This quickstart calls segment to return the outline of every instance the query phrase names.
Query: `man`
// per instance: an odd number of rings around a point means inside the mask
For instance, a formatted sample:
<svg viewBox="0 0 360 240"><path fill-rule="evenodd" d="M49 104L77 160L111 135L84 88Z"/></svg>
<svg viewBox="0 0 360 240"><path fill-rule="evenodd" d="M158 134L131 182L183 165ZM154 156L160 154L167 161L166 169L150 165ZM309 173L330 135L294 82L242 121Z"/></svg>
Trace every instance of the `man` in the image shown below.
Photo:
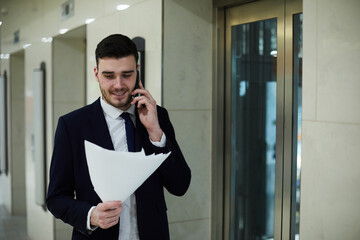
<svg viewBox="0 0 360 240"><path fill-rule="evenodd" d="M138 54L135 44L127 37L119 34L115 34L107 37L99 43L95 52L97 66L93 69L103 97L91 104L63 116L59 118L58 124L55 136L54 148L50 170L50 180L47 199L47 206L54 216L61 219L74 227L72 239L90 239L113 240L154 239L158 240L169 239L169 234L165 200L163 190L164 186L171 194L182 196L187 190L190 184L191 174L175 138L175 134L167 112L164 108L157 106L155 101L149 92L140 84L140 88L135 89L138 67ZM94 190L89 174L84 147L84 139L105 148L117 151L140 151L143 147L146 154L172 152L159 168L124 202L116 201L102 202ZM127 127L135 125L135 132L131 135L136 137L133 143ZM116 186L116 183L108 183Z"/></svg>

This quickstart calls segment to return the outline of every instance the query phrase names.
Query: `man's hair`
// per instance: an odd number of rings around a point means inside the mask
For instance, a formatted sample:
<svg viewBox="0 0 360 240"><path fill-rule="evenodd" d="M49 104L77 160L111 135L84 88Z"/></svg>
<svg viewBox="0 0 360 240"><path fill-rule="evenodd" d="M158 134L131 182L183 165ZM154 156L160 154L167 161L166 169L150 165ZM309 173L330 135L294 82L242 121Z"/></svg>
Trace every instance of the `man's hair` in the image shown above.
<svg viewBox="0 0 360 240"><path fill-rule="evenodd" d="M115 58L119 58L126 57L132 55L135 57L136 64L138 61L138 52L136 46L133 41L126 36L119 34L114 34L105 38L100 42L99 42L95 51L96 63L97 67L98 65L99 59L106 57Z"/></svg>

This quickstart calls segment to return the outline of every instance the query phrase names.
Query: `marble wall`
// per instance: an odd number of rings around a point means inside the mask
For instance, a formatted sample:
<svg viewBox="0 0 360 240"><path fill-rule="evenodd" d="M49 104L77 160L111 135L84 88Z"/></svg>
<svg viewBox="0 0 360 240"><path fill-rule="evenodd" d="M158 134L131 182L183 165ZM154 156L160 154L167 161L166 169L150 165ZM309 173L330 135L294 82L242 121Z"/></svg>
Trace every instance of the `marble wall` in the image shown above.
<svg viewBox="0 0 360 240"><path fill-rule="evenodd" d="M52 106L54 133L56 129L58 118L63 115L85 105L86 95L86 70L86 27L82 26L66 34L54 38L52 47L53 55L53 95Z"/></svg>
<svg viewBox="0 0 360 240"><path fill-rule="evenodd" d="M322 239L331 240L342 239L346 240L357 239L360 234L359 224L360 220L360 194L357 190L360 180L360 146L359 142L360 130L360 35L360 29L358 25L360 21L360 1L356 0L337 1L333 0L303 0L304 19L303 26L303 58L303 131L301 190L300 225L300 236L302 240Z"/></svg>
<svg viewBox="0 0 360 240"><path fill-rule="evenodd" d="M32 46L25 49L25 129L25 164L26 186L27 228L29 237L32 239L45 240L47 239L52 240L54 228L53 225L53 218L51 214L35 203L36 196L35 195L35 163L32 148L32 136L34 132L33 115L34 90L33 89L33 70L40 68L40 63L44 61L47 67L46 76L46 93L47 91L46 102L48 103L52 103L52 70L50 66L52 65L51 52L51 44L39 43L34 43ZM49 146L47 150L47 164L46 169L49 169L53 134L52 133L52 115L47 113L46 120L47 124L46 128L47 136L47 146ZM52 111L51 104L47 104L46 111L50 114ZM43 54L38 54L40 52Z"/></svg>
<svg viewBox="0 0 360 240"><path fill-rule="evenodd" d="M12 207L12 203L11 178L12 177L11 170L11 166L8 166L8 170L7 174L3 172L0 176L0 204L4 206L7 211L11 212ZM0 62L1 70L1 74L4 74L4 71L7 71L7 75L9 79L9 59L1 59ZM12 139L8 136L5 137L5 134L1 136L1 141L3 141L3 138L7 138L8 144L11 140ZM1 155L1 161L4 161L5 153L6 152L2 152ZM10 120L10 116L9 112L6 121L9 122ZM5 166L5 162L1 162L2 166L2 171ZM1 151L7 146L3 145L0 147ZM8 155L11 154L9 147L7 148ZM10 88L11 87L7 86L7 91L10 92ZM7 100L9 103L10 99L10 96L7 96ZM8 107L9 109L10 105L8 102L7 109ZM3 109L3 106L0 108ZM3 128L1 125L1 129ZM7 127L10 128L10 126Z"/></svg>
<svg viewBox="0 0 360 240"><path fill-rule="evenodd" d="M164 56L163 103L169 112L170 117L176 131L177 139L185 157L192 171L192 180L188 192L181 198L167 195L168 212L172 239L210 239L211 207L211 119L212 53L212 1L208 0L193 1L187 0L165 0L164 5Z"/></svg>

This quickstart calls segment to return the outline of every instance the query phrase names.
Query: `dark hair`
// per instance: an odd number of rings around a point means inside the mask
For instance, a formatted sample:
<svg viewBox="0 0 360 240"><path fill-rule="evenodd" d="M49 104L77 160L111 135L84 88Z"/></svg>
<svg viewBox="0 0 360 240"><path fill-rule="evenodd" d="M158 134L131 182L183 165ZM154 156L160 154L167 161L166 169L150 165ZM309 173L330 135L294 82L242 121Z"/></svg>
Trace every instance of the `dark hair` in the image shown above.
<svg viewBox="0 0 360 240"><path fill-rule="evenodd" d="M98 63L99 59L106 57L115 58L119 58L126 57L132 55L135 57L136 64L138 61L138 57L139 59L138 52L136 46L133 41L126 36L119 34L114 34L104 38L100 43L99 42L95 51L96 63L98 67Z"/></svg>

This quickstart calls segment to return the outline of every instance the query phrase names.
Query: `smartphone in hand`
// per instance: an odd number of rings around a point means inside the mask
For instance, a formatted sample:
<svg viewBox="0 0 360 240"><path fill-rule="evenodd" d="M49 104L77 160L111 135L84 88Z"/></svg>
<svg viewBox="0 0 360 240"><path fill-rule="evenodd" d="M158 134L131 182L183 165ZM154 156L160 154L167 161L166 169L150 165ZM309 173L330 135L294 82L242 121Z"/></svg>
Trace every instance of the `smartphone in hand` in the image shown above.
<svg viewBox="0 0 360 240"><path fill-rule="evenodd" d="M139 83L139 71L137 71L136 83L135 84L134 90L137 89L139 89L140 88ZM141 96L141 94L135 94L131 96L133 96L133 98L134 98L138 96Z"/></svg>
<svg viewBox="0 0 360 240"><path fill-rule="evenodd" d="M139 82L140 81L139 78L139 72L137 69L137 74L136 81L135 85L134 90L136 89L140 89ZM140 96L141 96L143 95L139 93L137 94L132 95L133 98ZM137 106L137 101L135 104L136 108ZM143 107L145 107L144 103L142 106Z"/></svg>

